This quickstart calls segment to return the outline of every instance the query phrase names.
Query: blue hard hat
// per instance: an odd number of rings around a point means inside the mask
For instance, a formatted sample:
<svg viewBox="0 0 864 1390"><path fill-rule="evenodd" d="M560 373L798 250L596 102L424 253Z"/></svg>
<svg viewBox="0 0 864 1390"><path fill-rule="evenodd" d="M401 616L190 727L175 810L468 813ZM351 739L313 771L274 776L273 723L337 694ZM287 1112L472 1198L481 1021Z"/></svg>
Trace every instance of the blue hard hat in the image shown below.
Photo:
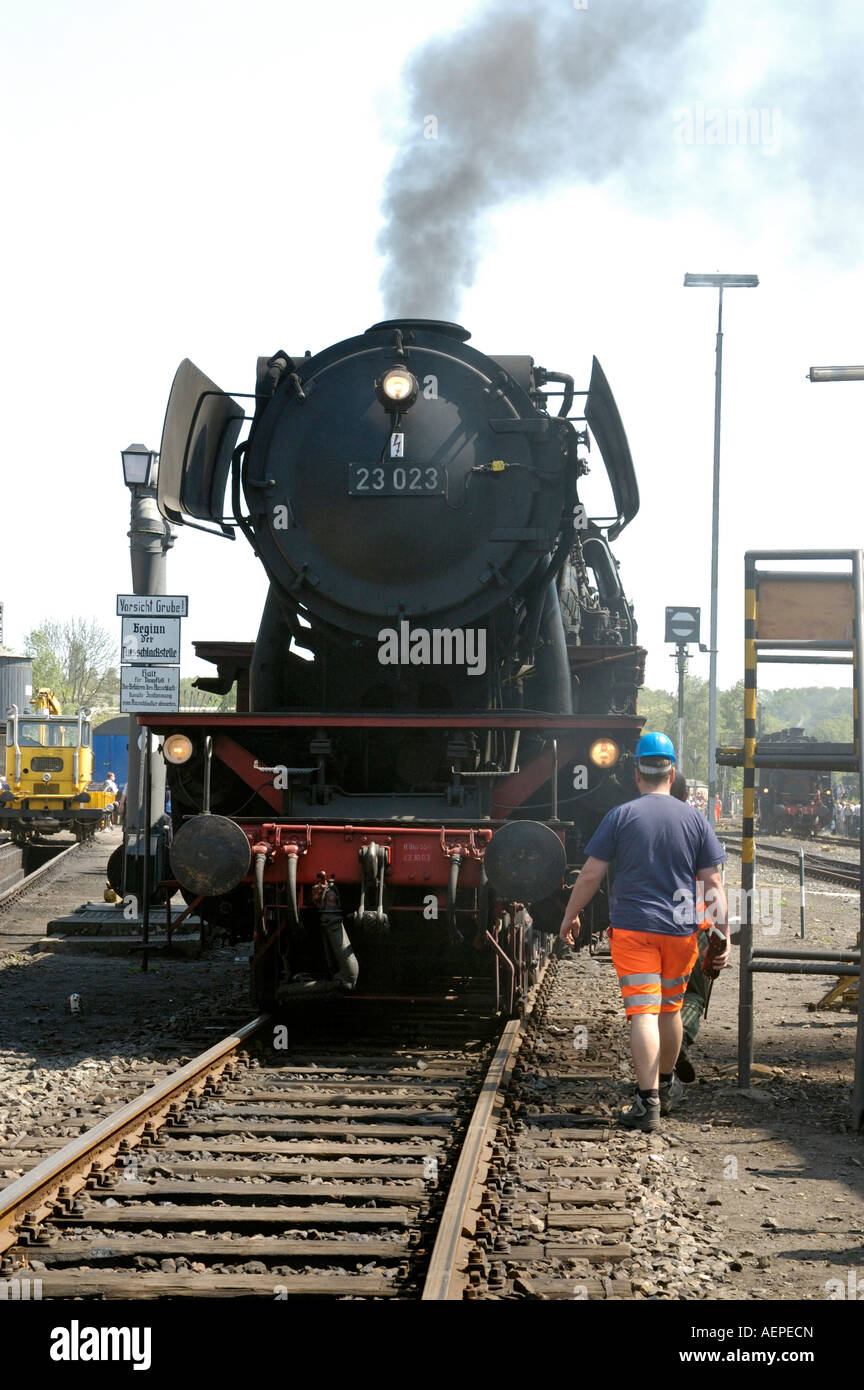
<svg viewBox="0 0 864 1390"><path fill-rule="evenodd" d="M636 745L634 755L637 760L643 758L664 758L669 760L673 765L676 761L676 755L673 743L669 737L662 732L652 731L642 734Z"/></svg>

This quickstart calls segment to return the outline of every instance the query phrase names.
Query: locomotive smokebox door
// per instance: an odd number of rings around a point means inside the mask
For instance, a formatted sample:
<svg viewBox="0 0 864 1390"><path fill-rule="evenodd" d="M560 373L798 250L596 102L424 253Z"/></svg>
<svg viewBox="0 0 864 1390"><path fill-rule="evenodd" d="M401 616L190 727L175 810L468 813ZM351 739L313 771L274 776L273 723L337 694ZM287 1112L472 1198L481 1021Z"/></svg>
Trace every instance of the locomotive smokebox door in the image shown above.
<svg viewBox="0 0 864 1390"><path fill-rule="evenodd" d="M508 901L530 902L541 901L561 886L566 868L566 854L560 839L548 826L535 821L522 820L509 823L495 832L484 855L486 875L496 894Z"/></svg>
<svg viewBox="0 0 864 1390"><path fill-rule="evenodd" d="M175 834L170 851L170 860L173 873L182 887L198 895L214 897L228 893L240 883L248 871L251 859L251 851L247 837L236 823L224 817L211 814L203 814L185 822Z"/></svg>

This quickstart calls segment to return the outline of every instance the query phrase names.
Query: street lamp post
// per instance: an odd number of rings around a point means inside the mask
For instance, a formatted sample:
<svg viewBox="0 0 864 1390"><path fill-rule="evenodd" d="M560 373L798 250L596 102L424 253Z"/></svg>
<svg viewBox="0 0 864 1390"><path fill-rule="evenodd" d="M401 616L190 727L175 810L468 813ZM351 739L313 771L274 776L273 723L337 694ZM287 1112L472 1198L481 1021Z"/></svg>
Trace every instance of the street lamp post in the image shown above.
<svg viewBox="0 0 864 1390"><path fill-rule="evenodd" d="M121 452L124 480L131 493L131 522L129 531L133 594L166 594L166 556L174 541L173 531L158 511L156 485L159 455L141 444L131 444ZM126 807L125 845L128 853L132 845L139 864L142 853L142 834L146 821L157 822L164 813L165 770L161 758L148 758L150 777L149 796L142 796L138 739L139 731L135 714L129 717L129 756ZM135 890L137 896L140 886L136 877ZM128 884L124 869L124 891Z"/></svg>
<svg viewBox="0 0 864 1390"><path fill-rule="evenodd" d="M722 364L722 316L724 288L755 287L759 284L758 276L753 274L698 274L686 273L684 279L684 287L709 287L718 289L718 322L716 343L713 474L709 662L708 794L706 813L710 824L714 823L714 807L716 788L715 750L716 742L718 615L720 445Z"/></svg>

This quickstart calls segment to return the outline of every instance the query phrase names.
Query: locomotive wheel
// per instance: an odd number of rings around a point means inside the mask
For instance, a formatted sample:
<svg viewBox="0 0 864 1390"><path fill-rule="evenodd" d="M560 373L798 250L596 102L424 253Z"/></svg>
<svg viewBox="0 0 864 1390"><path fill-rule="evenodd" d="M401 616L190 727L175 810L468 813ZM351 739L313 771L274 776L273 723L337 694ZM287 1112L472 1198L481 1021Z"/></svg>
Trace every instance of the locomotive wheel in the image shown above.
<svg viewBox="0 0 864 1390"><path fill-rule="evenodd" d="M108 860L106 868L106 876L111 887L119 897L122 891L123 861L124 850L122 844L113 851Z"/></svg>
<svg viewBox="0 0 864 1390"><path fill-rule="evenodd" d="M121 844L114 849L108 859L106 869L106 877L111 887L118 896L122 896L124 846ZM151 904L162 904L165 900L165 890L153 884L151 888ZM127 893L134 893L134 886L127 883Z"/></svg>

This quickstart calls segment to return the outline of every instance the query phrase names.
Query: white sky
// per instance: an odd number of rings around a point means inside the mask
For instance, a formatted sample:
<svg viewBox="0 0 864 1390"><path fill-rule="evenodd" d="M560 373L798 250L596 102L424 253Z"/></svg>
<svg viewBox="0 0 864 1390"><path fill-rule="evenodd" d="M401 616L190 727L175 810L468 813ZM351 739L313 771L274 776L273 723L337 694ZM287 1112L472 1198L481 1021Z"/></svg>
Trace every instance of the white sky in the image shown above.
<svg viewBox="0 0 864 1390"><path fill-rule="evenodd" d="M402 63L426 37L449 30L479 8L468 0L392 3L158 0L143 4L51 0L14 10L8 0L3 12L0 97L3 173L1 378L6 404L0 589L8 648L47 616L84 615L116 629L115 594L130 591L127 495L118 452L133 439L158 448L168 392L177 363L187 355L225 389L251 391L257 355L319 349L364 329L381 316L375 246L382 183L403 133ZM655 202L620 176L589 188L577 181L494 211L485 219L483 264L459 315L481 351L525 354L586 384L595 352L618 399L639 478L643 509L615 548L649 654L647 684L672 686L675 669L662 640L666 604L701 604L707 644L716 291L682 289L684 271L755 271L762 285L725 295L722 470L720 684L742 676L744 549L862 546L862 385L811 385L809 365L863 361L859 196L840 164L828 214L839 233L831 256L816 247L821 202L796 174L808 162L830 181L831 132L801 123L801 55L819 52L819 12L808 3L745 5L743 0L711 0L699 67L688 83L687 102L722 108L745 101L767 66L782 78L786 49L795 107L771 106L770 138L751 148L682 147L675 137L676 97L670 93L669 146L657 151L657 166L694 192ZM191 638L254 639L268 581L246 542L213 540L186 529L169 555L169 591L189 594L184 673L201 672L191 657ZM765 685L842 683L833 668L765 668ZM861 29L849 15L852 69L860 73ZM838 71L835 108L842 122L847 94ZM703 197L715 169L721 197ZM749 14L746 43L735 30ZM691 668L706 677L707 656Z"/></svg>

